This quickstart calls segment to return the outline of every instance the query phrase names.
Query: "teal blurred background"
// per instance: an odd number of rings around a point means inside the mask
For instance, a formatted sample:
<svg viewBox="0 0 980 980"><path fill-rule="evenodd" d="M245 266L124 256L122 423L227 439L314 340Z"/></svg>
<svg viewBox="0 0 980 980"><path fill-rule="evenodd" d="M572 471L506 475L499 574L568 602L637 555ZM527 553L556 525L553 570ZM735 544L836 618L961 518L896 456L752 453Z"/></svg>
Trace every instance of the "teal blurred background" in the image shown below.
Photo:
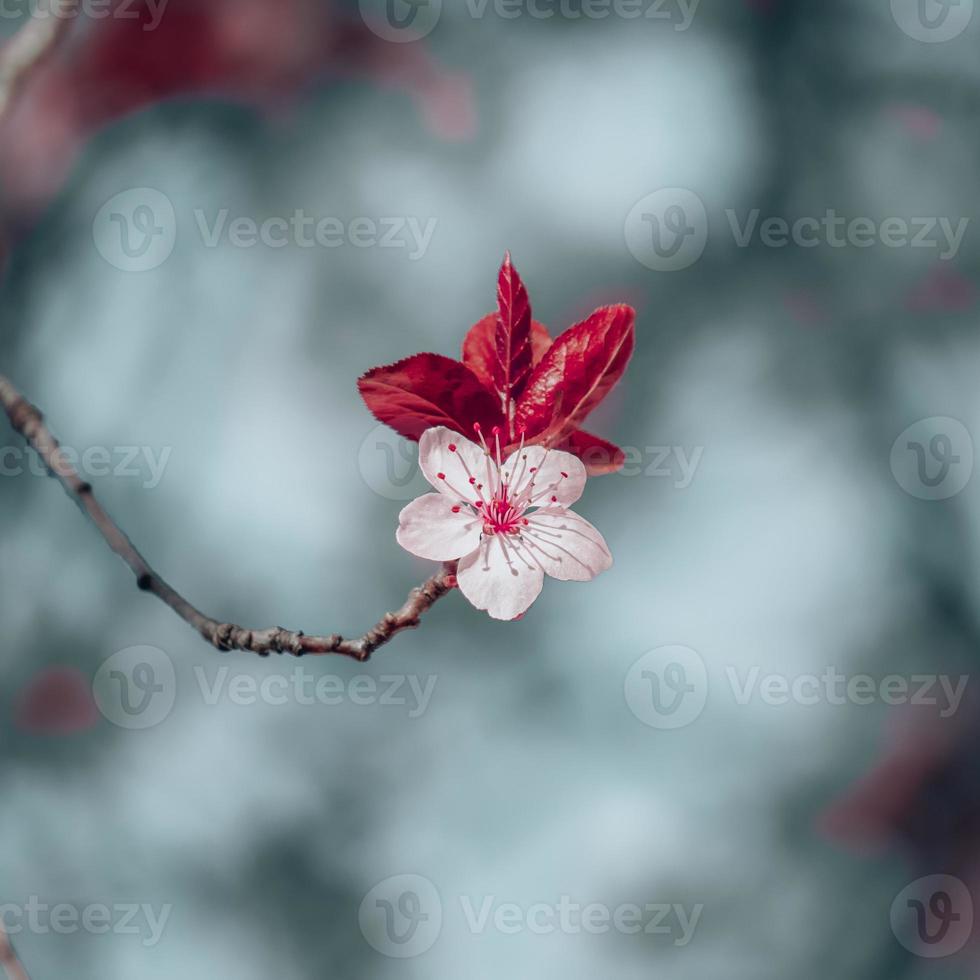
<svg viewBox="0 0 980 980"><path fill-rule="evenodd" d="M0 463L0 894L8 930L31 977L93 978L547 978L974 977L980 970L971 936L980 840L973 674L978 648L980 509L971 467L980 411L977 309L980 14L971 3L771 0L617 5L601 18L574 4L428 6L191 3L212 33L170 31L189 5L171 0L157 26L168 47L122 32L125 73L106 55L77 55L111 24L88 15L0 135L0 197L9 237L0 301L0 364L89 468L98 496L160 573L206 612L231 622L358 635L433 570L394 542L399 508L423 489L408 448L373 422L354 386L363 371L427 349L456 357L465 329L493 308L497 267L508 248L529 289L535 315L556 334L605 302L637 307L637 350L626 377L588 427L628 449L628 471L592 480L578 509L606 535L616 566L590 585L550 582L523 622L495 623L453 593L368 664L219 654L147 595L5 428ZM344 229L325 246L283 229L297 213ZM257 241L234 219L275 220L275 243ZM842 245L820 225L829 209L847 221ZM62 929L26 910L67 905ZM385 15L417 16L415 41Z"/></svg>

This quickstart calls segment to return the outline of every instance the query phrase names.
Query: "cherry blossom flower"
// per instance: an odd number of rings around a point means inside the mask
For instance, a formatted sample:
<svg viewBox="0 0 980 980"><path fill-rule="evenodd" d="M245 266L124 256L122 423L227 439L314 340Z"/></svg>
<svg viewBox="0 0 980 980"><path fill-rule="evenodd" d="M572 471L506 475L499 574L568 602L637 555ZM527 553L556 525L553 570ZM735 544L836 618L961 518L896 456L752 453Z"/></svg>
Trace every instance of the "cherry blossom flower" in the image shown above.
<svg viewBox="0 0 980 980"><path fill-rule="evenodd" d="M396 538L401 546L418 557L438 561L458 560L457 580L460 591L475 606L496 619L512 620L523 615L541 592L545 575L564 581L588 581L612 566L612 557L600 531L568 508L581 497L587 478L586 467L574 454L521 442L518 450L502 460L499 427L492 428L494 452L489 451L479 423L473 425L482 445L477 445L444 425L428 429L420 437L419 461L423 474L436 491L416 499L401 511Z"/></svg>

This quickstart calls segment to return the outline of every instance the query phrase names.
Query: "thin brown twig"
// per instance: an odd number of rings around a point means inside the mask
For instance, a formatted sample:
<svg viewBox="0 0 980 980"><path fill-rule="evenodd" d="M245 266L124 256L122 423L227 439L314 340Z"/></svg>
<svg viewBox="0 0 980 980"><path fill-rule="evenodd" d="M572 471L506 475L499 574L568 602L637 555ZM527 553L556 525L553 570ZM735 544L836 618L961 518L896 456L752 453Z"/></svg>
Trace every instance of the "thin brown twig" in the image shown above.
<svg viewBox="0 0 980 980"><path fill-rule="evenodd" d="M30 20L0 50L0 119L5 114L23 81L55 48L71 26L72 21L77 15L78 0L43 0L32 9Z"/></svg>
<svg viewBox="0 0 980 980"><path fill-rule="evenodd" d="M8 980L29 980L29 976L20 961L4 928L0 924L0 963Z"/></svg>
<svg viewBox="0 0 980 980"><path fill-rule="evenodd" d="M39 455L52 476L58 479L67 493L90 519L109 546L133 570L139 589L154 594L219 650L240 650L265 656L273 652L306 655L339 654L364 662L380 647L402 632L418 626L422 615L439 599L456 586L454 562L446 563L441 570L411 592L401 608L385 614L374 627L359 639L344 639L341 635L312 636L278 627L259 630L251 630L208 617L185 599L156 573L95 498L92 486L81 478L60 450L60 444L45 425L40 411L23 397L8 379L0 376L0 401L13 427Z"/></svg>

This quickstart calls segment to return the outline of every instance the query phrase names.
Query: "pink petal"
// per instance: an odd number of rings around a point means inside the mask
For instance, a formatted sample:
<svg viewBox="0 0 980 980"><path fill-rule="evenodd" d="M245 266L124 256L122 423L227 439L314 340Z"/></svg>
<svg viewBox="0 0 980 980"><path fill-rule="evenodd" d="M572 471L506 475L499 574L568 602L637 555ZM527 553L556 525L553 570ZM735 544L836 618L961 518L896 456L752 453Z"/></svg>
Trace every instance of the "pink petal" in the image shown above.
<svg viewBox="0 0 980 980"><path fill-rule="evenodd" d="M582 461L570 453L535 445L513 454L504 462L503 471L508 479L512 477L519 482L512 485L518 493L533 477L535 505L543 507L570 506L581 497L587 478L587 471Z"/></svg>
<svg viewBox="0 0 980 980"><path fill-rule="evenodd" d="M476 483L488 484L487 456L482 448L450 429L441 426L428 429L421 435L419 443L419 463L424 476L435 489L459 503L461 499L473 502L481 498L475 487ZM470 483L471 477L476 482Z"/></svg>
<svg viewBox="0 0 980 980"><path fill-rule="evenodd" d="M421 558L438 561L450 561L475 551L479 545L483 521L465 505L461 507L445 496L433 493L418 498L406 506L400 513L396 539L401 546L411 553ZM459 508L457 513L452 510L454 506Z"/></svg>
<svg viewBox="0 0 980 980"><path fill-rule="evenodd" d="M548 508L530 514L522 536L532 557L548 575L562 581L589 581L612 566L613 559L602 535L593 525L573 512L557 508Z"/></svg>
<svg viewBox="0 0 980 980"><path fill-rule="evenodd" d="M507 535L486 536L478 550L460 561L457 576L460 591L477 609L485 610L493 619L512 620L523 614L540 594L543 585L544 573L539 565L532 560L517 537Z"/></svg>

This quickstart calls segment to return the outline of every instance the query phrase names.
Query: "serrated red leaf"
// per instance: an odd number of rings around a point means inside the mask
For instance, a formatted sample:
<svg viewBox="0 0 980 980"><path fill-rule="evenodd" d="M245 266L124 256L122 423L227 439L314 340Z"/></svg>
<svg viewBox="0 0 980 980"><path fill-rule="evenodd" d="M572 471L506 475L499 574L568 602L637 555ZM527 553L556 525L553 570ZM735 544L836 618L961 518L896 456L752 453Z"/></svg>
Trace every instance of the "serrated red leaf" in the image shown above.
<svg viewBox="0 0 980 980"><path fill-rule="evenodd" d="M495 425L503 425L503 416L496 398L466 365L433 352L415 355L391 365L374 368L358 379L358 388L367 406L374 416L406 438L416 441L426 429L436 426L445 426L472 438L473 423L478 423L488 431Z"/></svg>
<svg viewBox="0 0 980 980"><path fill-rule="evenodd" d="M497 313L491 313L480 320L469 330L462 346L462 360L474 373L489 390L496 391L493 374L496 357L496 343ZM531 346L532 368L540 362L552 344L552 339L546 327L536 320L532 320L531 329Z"/></svg>
<svg viewBox="0 0 980 980"><path fill-rule="evenodd" d="M559 337L533 372L515 412L515 424L518 430L524 429L529 440L548 445L555 445L568 437L603 399L622 375L633 352L635 312L630 306L618 305L599 309L584 321L571 328Z"/></svg>
<svg viewBox="0 0 980 980"><path fill-rule="evenodd" d="M622 449L611 443L583 430L579 429L572 432L557 448L577 456L585 465L589 475L594 476L614 473L621 469L625 461L625 455Z"/></svg>
<svg viewBox="0 0 980 980"><path fill-rule="evenodd" d="M524 389L532 368L531 351L531 309L527 291L517 271L513 266L509 252L505 256L498 276L497 297L498 309L495 336L495 346L496 356L493 375L495 386L501 396L505 417L511 419L511 407Z"/></svg>

